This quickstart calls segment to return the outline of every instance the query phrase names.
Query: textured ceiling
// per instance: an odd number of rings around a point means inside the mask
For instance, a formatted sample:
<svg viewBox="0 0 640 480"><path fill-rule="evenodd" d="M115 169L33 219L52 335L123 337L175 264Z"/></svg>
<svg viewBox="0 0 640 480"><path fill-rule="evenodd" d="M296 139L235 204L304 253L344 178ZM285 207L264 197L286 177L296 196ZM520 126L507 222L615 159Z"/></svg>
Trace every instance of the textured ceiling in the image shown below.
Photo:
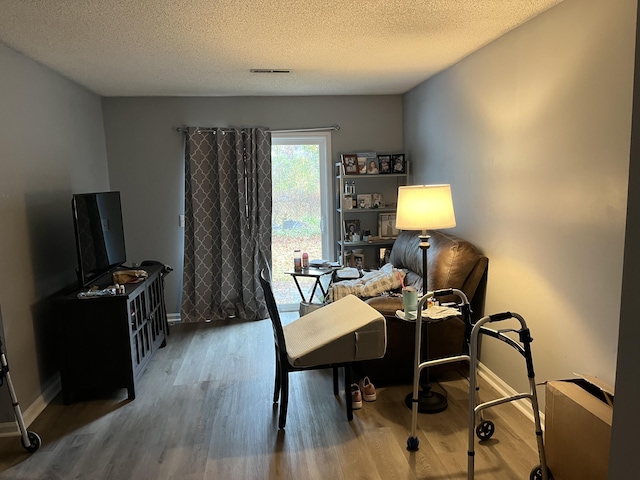
<svg viewBox="0 0 640 480"><path fill-rule="evenodd" d="M198 96L396 94L403 93L486 44L556 4L562 0L323 0L229 0L223 1L201 0L0 0L0 38L1 42L103 96L155 96L194 95ZM291 69L289 74L251 74L252 69Z"/></svg>

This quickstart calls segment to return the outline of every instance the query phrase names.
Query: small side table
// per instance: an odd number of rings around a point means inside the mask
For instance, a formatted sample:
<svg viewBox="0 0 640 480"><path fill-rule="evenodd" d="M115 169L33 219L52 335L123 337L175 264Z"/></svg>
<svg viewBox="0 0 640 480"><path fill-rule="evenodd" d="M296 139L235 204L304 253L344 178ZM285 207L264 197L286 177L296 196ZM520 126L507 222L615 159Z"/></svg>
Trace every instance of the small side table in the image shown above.
<svg viewBox="0 0 640 480"><path fill-rule="evenodd" d="M293 277L294 280L303 302L311 303L318 287L326 299L328 294L321 282L321 277L332 274L335 269L331 268L307 268L299 271L291 270L285 272ZM308 300L306 299L298 281L298 277L316 278Z"/></svg>

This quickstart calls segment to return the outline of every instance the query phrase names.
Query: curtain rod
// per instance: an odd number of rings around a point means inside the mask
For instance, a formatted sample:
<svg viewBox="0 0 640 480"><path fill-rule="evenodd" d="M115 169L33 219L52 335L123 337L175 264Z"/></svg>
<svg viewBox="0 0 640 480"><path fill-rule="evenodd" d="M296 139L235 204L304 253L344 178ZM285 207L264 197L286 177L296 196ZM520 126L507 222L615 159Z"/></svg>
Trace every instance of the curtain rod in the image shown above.
<svg viewBox="0 0 640 480"><path fill-rule="evenodd" d="M335 125L326 127L305 128L299 129L277 130L270 130L269 133L287 133L308 132L331 131L339 131L341 127L336 124Z"/></svg>
<svg viewBox="0 0 640 480"><path fill-rule="evenodd" d="M309 132L332 131L339 131L341 127L337 124L332 126L324 127L305 128L299 129L275 130L268 130L268 133L288 133ZM230 131L233 129L215 128L208 128L202 129L198 128L195 133L203 133L221 131L224 133L226 131ZM175 130L180 133L187 133L187 129L184 127L179 127Z"/></svg>

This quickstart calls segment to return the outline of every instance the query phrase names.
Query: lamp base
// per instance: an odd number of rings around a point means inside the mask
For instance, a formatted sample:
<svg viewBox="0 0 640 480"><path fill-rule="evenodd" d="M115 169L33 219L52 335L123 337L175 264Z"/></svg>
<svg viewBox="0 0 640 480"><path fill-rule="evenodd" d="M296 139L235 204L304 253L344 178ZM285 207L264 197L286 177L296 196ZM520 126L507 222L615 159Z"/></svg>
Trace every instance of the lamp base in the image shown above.
<svg viewBox="0 0 640 480"><path fill-rule="evenodd" d="M430 385L426 385L418 393L418 412L423 413L432 414L441 412L447 409L448 403L446 396L432 390ZM411 410L413 402L413 391L405 397L405 406Z"/></svg>

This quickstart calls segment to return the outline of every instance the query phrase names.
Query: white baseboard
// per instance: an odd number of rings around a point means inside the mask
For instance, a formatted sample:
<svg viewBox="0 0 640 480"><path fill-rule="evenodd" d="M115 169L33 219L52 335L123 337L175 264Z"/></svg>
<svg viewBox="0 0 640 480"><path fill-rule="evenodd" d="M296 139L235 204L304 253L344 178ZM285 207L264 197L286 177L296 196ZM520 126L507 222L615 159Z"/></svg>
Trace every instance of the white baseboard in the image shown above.
<svg viewBox="0 0 640 480"><path fill-rule="evenodd" d="M23 419L27 427L41 414L48 405L58 394L61 390L61 383L59 375L55 375L46 385L42 394L30 405L25 409L21 408ZM17 420L12 421L14 422L6 422L0 423L0 437L17 436L20 434L18 427Z"/></svg>
<svg viewBox="0 0 640 480"><path fill-rule="evenodd" d="M169 323L169 324L180 323L181 323L181 317L180 313L168 313L167 315L167 319Z"/></svg>
<svg viewBox="0 0 640 480"><path fill-rule="evenodd" d="M518 392L511 387L481 362L478 362L478 375L481 377L502 396L511 396L522 392ZM530 401L525 399L510 402L533 423L535 421ZM543 430L544 430L544 413L540 411L540 418Z"/></svg>

